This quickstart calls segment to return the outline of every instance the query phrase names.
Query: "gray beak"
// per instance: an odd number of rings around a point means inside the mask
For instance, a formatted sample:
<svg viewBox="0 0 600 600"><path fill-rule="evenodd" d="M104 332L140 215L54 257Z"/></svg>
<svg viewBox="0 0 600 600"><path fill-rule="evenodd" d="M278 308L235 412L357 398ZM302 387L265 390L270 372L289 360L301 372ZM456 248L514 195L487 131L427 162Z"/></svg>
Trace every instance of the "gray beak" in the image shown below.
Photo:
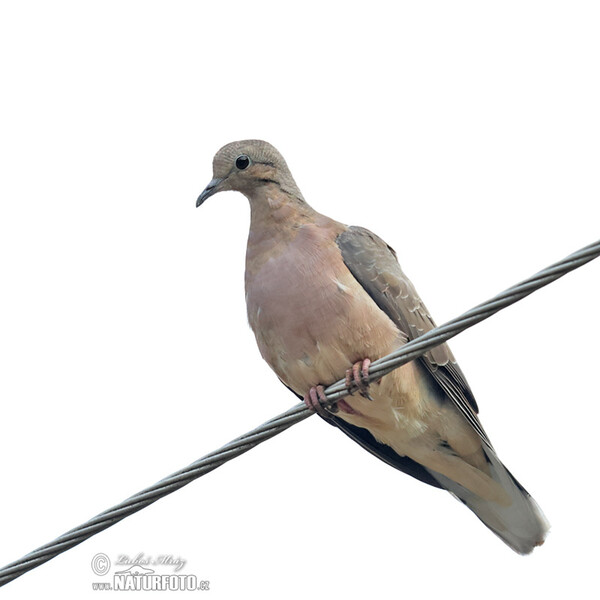
<svg viewBox="0 0 600 600"><path fill-rule="evenodd" d="M219 187L224 180L221 178L213 178L203 191L198 198L196 202L196 207L198 207L208 198L216 193L220 191Z"/></svg>

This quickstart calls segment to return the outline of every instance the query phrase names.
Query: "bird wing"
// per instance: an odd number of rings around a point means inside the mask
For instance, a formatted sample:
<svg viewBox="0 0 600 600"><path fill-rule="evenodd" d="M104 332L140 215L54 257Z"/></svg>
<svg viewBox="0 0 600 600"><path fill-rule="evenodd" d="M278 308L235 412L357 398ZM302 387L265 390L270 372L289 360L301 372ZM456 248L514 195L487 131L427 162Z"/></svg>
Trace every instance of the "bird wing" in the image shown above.
<svg viewBox="0 0 600 600"><path fill-rule="evenodd" d="M355 278L379 307L410 341L434 328L435 324L428 311L409 279L405 276L397 260L395 251L380 238L365 228L352 226L341 233L336 240L345 264ZM477 416L478 408L472 392L449 347L444 343L428 351L418 359L443 391L446 399L456 407L487 445L491 448L491 444Z"/></svg>

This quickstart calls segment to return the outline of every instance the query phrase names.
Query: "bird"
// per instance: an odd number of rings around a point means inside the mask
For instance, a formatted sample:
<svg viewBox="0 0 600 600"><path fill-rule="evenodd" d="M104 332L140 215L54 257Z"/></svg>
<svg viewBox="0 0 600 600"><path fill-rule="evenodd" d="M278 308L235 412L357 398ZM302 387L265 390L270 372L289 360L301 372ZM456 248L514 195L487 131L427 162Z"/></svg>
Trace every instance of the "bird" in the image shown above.
<svg viewBox="0 0 600 600"><path fill-rule="evenodd" d="M492 531L518 554L527 554L544 542L550 525L537 503L501 462L479 420L476 400L448 345L443 344L369 384L369 364L435 327L433 319L399 264L395 250L375 234L362 227L345 225L314 210L305 200L282 155L270 143L260 140L241 140L224 145L213 158L213 178L196 200L197 208L220 191L237 191L248 197L251 213L245 265L245 288L248 320L261 354L283 384L305 402L307 406L381 460L430 486L447 490L471 510ZM323 391L328 385L344 378L350 394L328 407Z"/></svg>

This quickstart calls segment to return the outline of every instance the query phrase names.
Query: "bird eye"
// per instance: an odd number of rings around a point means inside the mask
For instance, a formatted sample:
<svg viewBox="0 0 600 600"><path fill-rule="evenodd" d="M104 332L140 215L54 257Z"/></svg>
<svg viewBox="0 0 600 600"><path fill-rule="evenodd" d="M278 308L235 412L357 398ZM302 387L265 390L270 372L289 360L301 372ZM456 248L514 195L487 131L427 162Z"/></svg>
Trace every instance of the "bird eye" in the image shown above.
<svg viewBox="0 0 600 600"><path fill-rule="evenodd" d="M246 169L249 165L250 164L250 160L248 156L244 155L240 155L236 160L236 167L241 170L242 170Z"/></svg>

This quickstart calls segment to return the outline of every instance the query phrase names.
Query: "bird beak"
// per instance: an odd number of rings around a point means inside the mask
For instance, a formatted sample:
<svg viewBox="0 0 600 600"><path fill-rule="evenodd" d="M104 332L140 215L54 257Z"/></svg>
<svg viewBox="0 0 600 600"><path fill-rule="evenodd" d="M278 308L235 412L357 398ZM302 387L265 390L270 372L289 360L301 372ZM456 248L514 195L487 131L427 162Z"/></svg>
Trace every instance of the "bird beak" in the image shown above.
<svg viewBox="0 0 600 600"><path fill-rule="evenodd" d="M221 190L221 185L225 179L219 178L213 178L203 191L198 198L196 203L196 207L198 207L208 198Z"/></svg>

